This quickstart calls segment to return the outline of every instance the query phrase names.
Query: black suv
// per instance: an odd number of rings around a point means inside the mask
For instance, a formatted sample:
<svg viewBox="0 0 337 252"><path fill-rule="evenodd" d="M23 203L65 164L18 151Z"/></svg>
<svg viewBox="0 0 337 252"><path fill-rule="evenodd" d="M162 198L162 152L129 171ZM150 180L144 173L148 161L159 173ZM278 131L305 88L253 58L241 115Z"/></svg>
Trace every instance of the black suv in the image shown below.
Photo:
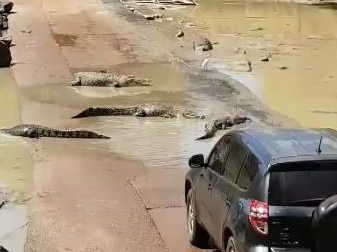
<svg viewBox="0 0 337 252"><path fill-rule="evenodd" d="M205 244L210 236L216 245L221 251L232 252L251 252L288 251L305 252L318 251L316 241L321 238L327 240L331 235L332 242L337 241L337 196L333 197L337 192L337 131L330 129L263 128L265 129L246 129L233 131L226 134L217 142L206 161L201 153L190 158L189 163L191 168L186 175L185 184L185 196L187 208L187 223L191 244L199 246ZM325 249L319 251L337 251L337 246L332 249L331 244ZM325 223L328 230L323 228L319 223Z"/></svg>

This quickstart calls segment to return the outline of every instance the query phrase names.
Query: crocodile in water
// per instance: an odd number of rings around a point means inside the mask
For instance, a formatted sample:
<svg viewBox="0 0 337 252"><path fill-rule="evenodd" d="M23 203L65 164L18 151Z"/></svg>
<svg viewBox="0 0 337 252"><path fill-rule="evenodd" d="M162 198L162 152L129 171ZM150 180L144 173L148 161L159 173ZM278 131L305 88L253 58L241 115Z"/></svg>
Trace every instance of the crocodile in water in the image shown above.
<svg viewBox="0 0 337 252"><path fill-rule="evenodd" d="M25 137L34 138L45 137L68 138L87 138L106 139L110 139L110 137L109 137L95 133L90 131L82 130L60 130L41 126L32 124L23 124L10 128L0 129L0 133L8 134L8 135Z"/></svg>
<svg viewBox="0 0 337 252"><path fill-rule="evenodd" d="M74 78L72 82L70 82L70 86L84 86L107 87L114 87L118 88L121 87L144 86L150 86L149 81L150 80L137 78L132 75L123 75L102 71L100 72L79 72L74 74Z"/></svg>
<svg viewBox="0 0 337 252"><path fill-rule="evenodd" d="M244 123L247 121L251 121L251 119L247 117L237 116L233 116L235 117L227 117L220 119L216 119L211 122L206 124L205 127L205 131L206 131L205 135L202 136L196 139L197 140L201 140L211 138L215 136L216 131L220 130L224 130L238 124Z"/></svg>
<svg viewBox="0 0 337 252"><path fill-rule="evenodd" d="M82 112L72 117L73 118L77 118L97 116L128 116L149 117L157 117L174 118L180 115L185 118L205 119L205 115L194 112L194 111L182 109L171 105L163 104L144 104L128 107L99 107L93 108L91 107L82 111Z"/></svg>

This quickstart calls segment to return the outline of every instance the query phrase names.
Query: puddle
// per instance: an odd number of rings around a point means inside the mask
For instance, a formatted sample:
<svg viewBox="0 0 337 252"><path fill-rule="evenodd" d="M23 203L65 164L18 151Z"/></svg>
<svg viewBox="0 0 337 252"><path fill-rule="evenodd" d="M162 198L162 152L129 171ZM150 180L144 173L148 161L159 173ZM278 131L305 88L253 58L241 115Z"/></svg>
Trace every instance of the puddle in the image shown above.
<svg viewBox="0 0 337 252"><path fill-rule="evenodd" d="M179 118L175 119L153 118L121 117L101 117L97 118L87 118L79 119L77 123L83 127L91 127L99 128L102 133L113 137L108 141L107 145L110 151L124 156L142 160L148 167L155 167L159 166L173 168L182 167L186 166L188 158L196 153L203 153L207 154L211 147L217 139L217 137L206 141L195 141L196 138L204 134L204 126L207 121L203 120L185 119Z"/></svg>
<svg viewBox="0 0 337 252"><path fill-rule="evenodd" d="M26 193L30 191L32 176L32 168L33 164L30 153L30 145L20 139L0 135L0 185L9 189L13 194L14 200L20 200L26 198ZM26 226L27 220L26 205L6 204L0 210L0 244L8 250L12 252L19 252L24 251L24 246L26 238ZM5 127L10 127L20 123L21 119L21 109L18 89L14 79L10 70L6 69L0 69L0 128Z"/></svg>
<svg viewBox="0 0 337 252"><path fill-rule="evenodd" d="M20 115L20 102L17 88L15 83L15 79L14 79L10 70L8 69L0 69L0 128L13 125L19 123L21 118Z"/></svg>
<svg viewBox="0 0 337 252"><path fill-rule="evenodd" d="M97 105L125 105L139 103L161 101L175 103L181 103L185 100L186 80L185 75L181 72L177 66L165 63L158 63L154 64L133 64L119 65L111 69L104 69L105 70L123 74L129 74L134 75L140 78L147 78L151 80L151 86L147 87L108 88L94 87L67 87L65 82L55 85L47 85L35 87L31 87L23 89L25 94L32 100L44 103L63 105L73 107L79 107L88 106L88 104ZM86 71L95 71L103 69L72 69L73 72Z"/></svg>

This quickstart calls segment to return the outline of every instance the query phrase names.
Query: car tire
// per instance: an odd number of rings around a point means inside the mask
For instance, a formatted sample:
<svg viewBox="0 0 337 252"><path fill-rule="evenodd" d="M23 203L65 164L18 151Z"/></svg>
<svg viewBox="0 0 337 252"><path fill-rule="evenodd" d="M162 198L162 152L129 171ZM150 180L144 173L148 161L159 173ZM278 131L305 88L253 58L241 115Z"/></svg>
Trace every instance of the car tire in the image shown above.
<svg viewBox="0 0 337 252"><path fill-rule="evenodd" d="M188 191L186 203L187 207L187 227L189 236L189 240L192 245L203 248L207 247L209 239L209 235L208 234L198 222L196 212L194 195L192 189Z"/></svg>
<svg viewBox="0 0 337 252"><path fill-rule="evenodd" d="M235 240L233 236L230 236L227 242L226 248L226 252L236 252L236 245Z"/></svg>

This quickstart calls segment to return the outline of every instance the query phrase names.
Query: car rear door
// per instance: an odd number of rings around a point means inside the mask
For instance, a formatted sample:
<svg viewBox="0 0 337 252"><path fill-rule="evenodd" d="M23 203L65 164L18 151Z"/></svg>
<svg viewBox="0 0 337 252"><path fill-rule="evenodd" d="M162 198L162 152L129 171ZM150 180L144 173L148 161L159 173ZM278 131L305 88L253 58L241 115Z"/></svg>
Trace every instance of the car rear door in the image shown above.
<svg viewBox="0 0 337 252"><path fill-rule="evenodd" d="M270 168L269 179L268 199L269 207L269 223L268 228L269 246L283 248L289 247L308 248L312 247L311 226L312 214L314 210L322 201L331 196L337 194L337 162L302 162L300 163L295 163L278 165Z"/></svg>
<svg viewBox="0 0 337 252"><path fill-rule="evenodd" d="M197 178L196 187L196 205L197 209L198 219L204 226L210 234L212 229L211 212L212 211L211 204L212 186L218 178L223 171L224 163L226 159L227 151L227 146L226 141L228 141L226 136L225 136L219 140L212 150L206 163L206 167L202 170L200 174Z"/></svg>
<svg viewBox="0 0 337 252"><path fill-rule="evenodd" d="M212 209L211 216L212 226L214 230L213 232L213 237L217 244L222 244L222 239L223 227L226 222L227 215L229 211L230 206L234 199L235 192L237 189L236 182L242 165L248 153L248 152L235 138L231 138L229 145L228 157L225 163L223 175L213 182L212 187L212 196L211 205Z"/></svg>

